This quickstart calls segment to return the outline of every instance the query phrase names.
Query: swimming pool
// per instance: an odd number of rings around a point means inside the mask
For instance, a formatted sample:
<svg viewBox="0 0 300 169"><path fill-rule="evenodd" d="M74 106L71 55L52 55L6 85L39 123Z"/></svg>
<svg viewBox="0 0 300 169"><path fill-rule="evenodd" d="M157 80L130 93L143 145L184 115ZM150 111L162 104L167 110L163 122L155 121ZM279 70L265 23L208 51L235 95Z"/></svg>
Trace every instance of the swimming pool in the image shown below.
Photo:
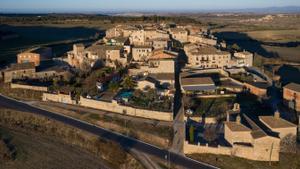
<svg viewBox="0 0 300 169"><path fill-rule="evenodd" d="M118 97L123 98L127 98L127 99L131 97L133 94L133 92L131 91L127 91L125 92L121 92L118 96Z"/></svg>

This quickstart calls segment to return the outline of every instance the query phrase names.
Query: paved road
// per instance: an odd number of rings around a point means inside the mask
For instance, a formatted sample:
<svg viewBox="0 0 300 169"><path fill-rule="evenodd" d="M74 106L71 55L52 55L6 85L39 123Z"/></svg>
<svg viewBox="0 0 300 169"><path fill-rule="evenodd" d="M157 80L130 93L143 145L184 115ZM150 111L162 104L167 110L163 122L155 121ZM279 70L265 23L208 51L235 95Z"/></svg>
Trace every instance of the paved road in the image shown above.
<svg viewBox="0 0 300 169"><path fill-rule="evenodd" d="M192 160L183 156L154 146L135 139L124 136L119 134L87 123L76 119L58 114L37 108L27 104L10 99L0 95L0 106L9 108L21 111L28 112L44 116L64 123L72 126L86 131L107 139L120 143L120 145L127 149L133 148L142 152L153 155L161 159L170 160L171 163L182 166L188 169L215 169L216 167L203 163Z"/></svg>

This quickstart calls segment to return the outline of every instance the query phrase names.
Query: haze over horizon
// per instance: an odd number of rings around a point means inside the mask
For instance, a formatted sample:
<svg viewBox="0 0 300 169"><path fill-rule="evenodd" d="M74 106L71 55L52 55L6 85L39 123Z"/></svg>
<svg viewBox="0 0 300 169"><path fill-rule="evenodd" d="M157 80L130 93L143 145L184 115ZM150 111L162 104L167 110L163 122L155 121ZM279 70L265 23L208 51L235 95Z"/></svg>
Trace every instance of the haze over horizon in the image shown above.
<svg viewBox="0 0 300 169"><path fill-rule="evenodd" d="M293 6L300 7L300 0L253 0L249 1L233 0L217 0L213 1L191 0L154 0L150 1L132 0L66 0L53 0L49 1L31 0L8 0L0 0L0 12L110 12L125 11L129 12L144 11L152 12L150 11L184 11L217 10L243 9L258 8L280 7Z"/></svg>

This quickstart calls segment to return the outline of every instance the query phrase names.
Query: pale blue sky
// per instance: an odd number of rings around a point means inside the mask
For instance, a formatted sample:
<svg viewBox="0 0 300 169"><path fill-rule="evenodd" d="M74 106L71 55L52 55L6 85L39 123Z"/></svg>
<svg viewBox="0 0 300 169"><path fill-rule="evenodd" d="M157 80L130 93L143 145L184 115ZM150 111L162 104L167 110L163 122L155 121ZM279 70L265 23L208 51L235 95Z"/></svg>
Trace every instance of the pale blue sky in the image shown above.
<svg viewBox="0 0 300 169"><path fill-rule="evenodd" d="M300 0L0 0L0 9L4 11L9 11L13 10L22 11L28 11L32 10L37 11L41 11L45 10L54 12L57 11L93 11L126 10L191 10L201 10L205 9L209 10L224 9L233 9L256 8L270 7L285 6L300 6Z"/></svg>

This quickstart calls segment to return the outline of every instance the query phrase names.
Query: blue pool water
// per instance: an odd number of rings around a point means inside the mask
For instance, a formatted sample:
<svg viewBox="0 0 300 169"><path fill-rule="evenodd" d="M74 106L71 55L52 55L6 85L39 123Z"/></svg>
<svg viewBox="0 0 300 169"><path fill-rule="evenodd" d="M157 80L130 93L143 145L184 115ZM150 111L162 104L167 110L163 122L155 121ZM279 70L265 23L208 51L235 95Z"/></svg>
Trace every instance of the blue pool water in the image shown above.
<svg viewBox="0 0 300 169"><path fill-rule="evenodd" d="M133 94L134 93L130 91L128 92L123 92L119 94L119 97L122 98L130 98Z"/></svg>

